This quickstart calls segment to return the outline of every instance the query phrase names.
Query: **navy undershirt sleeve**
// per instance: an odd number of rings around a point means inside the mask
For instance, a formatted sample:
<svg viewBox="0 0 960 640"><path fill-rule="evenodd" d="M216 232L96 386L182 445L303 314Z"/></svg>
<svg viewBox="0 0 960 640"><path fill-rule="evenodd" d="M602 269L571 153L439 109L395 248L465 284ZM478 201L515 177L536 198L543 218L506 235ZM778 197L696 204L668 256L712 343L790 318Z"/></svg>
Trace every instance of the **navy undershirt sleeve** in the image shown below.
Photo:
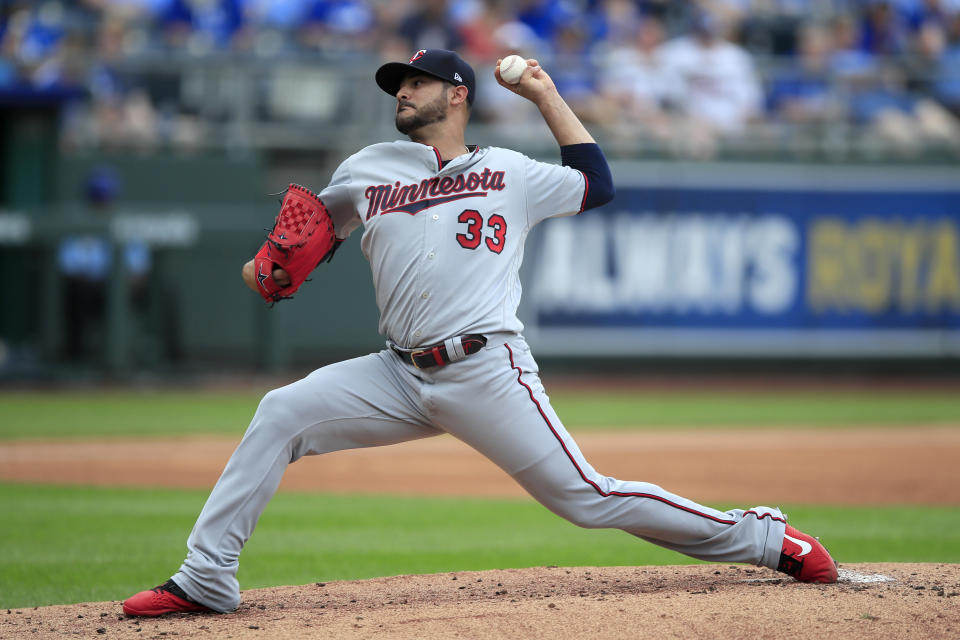
<svg viewBox="0 0 960 640"><path fill-rule="evenodd" d="M587 184L583 210L594 208L605 204L613 199L615 192L611 173L607 162L598 144L593 142L561 146L561 164L580 171L586 176Z"/></svg>

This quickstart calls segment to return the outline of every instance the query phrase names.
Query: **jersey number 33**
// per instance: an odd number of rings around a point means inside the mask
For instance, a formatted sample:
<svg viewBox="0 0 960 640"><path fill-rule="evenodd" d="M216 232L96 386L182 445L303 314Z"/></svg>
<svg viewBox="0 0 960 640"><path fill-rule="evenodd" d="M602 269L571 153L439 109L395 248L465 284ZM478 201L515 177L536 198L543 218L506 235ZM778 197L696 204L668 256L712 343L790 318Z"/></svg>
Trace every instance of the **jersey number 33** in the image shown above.
<svg viewBox="0 0 960 640"><path fill-rule="evenodd" d="M475 250L483 243L488 250L496 254L500 254L504 250L507 227L505 219L500 214L491 214L485 221L480 212L474 209L466 209L459 214L457 221L467 225L464 233L455 234L459 245L466 249Z"/></svg>

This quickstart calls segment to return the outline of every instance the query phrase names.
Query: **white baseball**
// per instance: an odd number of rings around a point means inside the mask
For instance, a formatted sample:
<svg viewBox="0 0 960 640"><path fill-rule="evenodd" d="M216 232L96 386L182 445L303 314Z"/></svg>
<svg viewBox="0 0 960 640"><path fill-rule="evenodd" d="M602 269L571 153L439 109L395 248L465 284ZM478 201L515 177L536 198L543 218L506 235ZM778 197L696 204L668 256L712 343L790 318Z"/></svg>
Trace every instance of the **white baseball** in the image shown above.
<svg viewBox="0 0 960 640"><path fill-rule="evenodd" d="M527 61L519 55L510 55L500 61L499 70L500 76L507 84L516 84L519 82L524 70L527 68Z"/></svg>

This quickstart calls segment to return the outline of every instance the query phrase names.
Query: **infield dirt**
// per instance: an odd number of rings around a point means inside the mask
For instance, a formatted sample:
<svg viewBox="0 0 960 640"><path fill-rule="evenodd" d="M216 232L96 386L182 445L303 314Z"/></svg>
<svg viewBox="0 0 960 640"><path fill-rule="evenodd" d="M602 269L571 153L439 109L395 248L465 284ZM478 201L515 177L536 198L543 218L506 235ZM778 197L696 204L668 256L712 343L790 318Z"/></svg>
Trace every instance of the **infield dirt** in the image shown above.
<svg viewBox="0 0 960 640"><path fill-rule="evenodd" d="M833 585L804 585L766 569L728 565L705 565L668 567L540 568L390 577L359 581L322 583L245 591L239 611L229 614L185 614L149 619L123 616L119 601L0 611L0 638L199 638L421 639L425 638L544 639L710 638L718 640L812 638L886 639L960 638L960 565L906 564L864 564L845 567L866 579L880 574L893 580L881 582L846 581Z"/></svg>
<svg viewBox="0 0 960 640"><path fill-rule="evenodd" d="M900 427L868 429L684 430L581 432L574 435L588 460L599 472L623 479L653 482L675 493L703 502L740 502L752 504L960 504L960 427ZM240 437L194 438L0 443L0 479L42 483L114 486L166 486L211 489ZM280 490L318 490L345 493L518 497L526 495L512 479L481 455L448 435L380 448L339 452L317 457L305 457L288 468Z"/></svg>

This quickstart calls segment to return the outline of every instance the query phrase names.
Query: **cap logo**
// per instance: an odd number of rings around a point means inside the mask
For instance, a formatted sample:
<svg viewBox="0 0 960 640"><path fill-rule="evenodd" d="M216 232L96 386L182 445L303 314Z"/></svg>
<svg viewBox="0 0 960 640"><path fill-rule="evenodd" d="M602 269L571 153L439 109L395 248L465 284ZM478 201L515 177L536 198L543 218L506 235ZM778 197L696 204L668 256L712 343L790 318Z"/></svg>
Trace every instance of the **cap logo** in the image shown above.
<svg viewBox="0 0 960 640"><path fill-rule="evenodd" d="M426 50L425 49L421 49L412 57L410 58L409 62L412 63L417 60L424 56L426 54Z"/></svg>
<svg viewBox="0 0 960 640"><path fill-rule="evenodd" d="M455 71L454 78L459 82L463 82L463 80L459 73L456 73Z"/></svg>

